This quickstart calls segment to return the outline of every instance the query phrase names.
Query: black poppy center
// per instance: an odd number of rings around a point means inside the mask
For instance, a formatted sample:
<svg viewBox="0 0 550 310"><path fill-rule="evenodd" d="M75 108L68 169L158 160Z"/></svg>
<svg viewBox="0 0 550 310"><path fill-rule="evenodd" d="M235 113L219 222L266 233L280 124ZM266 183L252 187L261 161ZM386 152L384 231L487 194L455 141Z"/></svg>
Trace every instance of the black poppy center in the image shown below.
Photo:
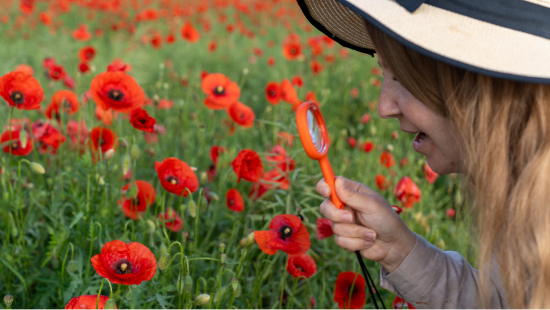
<svg viewBox="0 0 550 310"><path fill-rule="evenodd" d="M139 198L135 197L137 198L133 198L132 197L131 202L133 206L138 206L140 202Z"/></svg>
<svg viewBox="0 0 550 310"><path fill-rule="evenodd" d="M19 91L15 91L10 94L10 98L11 98L14 104L20 104L24 103L24 97L23 93Z"/></svg>
<svg viewBox="0 0 550 310"><path fill-rule="evenodd" d="M132 265L127 259L123 259L121 260L115 264L114 268L116 273L119 274L127 274L131 273L132 269Z"/></svg>
<svg viewBox="0 0 550 310"><path fill-rule="evenodd" d="M292 55L296 55L297 53L297 49L293 47L293 48L290 49L290 54Z"/></svg>
<svg viewBox="0 0 550 310"><path fill-rule="evenodd" d="M240 120L244 120L245 116L245 115L241 110L239 113L239 118Z"/></svg>
<svg viewBox="0 0 550 310"><path fill-rule="evenodd" d="M235 204L233 199L229 199L228 202L230 206L234 206L234 204Z"/></svg>
<svg viewBox="0 0 550 310"><path fill-rule="evenodd" d="M146 124L147 120L143 118L138 121L142 124Z"/></svg>
<svg viewBox="0 0 550 310"><path fill-rule="evenodd" d="M108 97L109 98L116 101L122 101L124 97L124 95L120 90L114 89L110 89L112 90L109 90L107 95Z"/></svg>
<svg viewBox="0 0 550 310"><path fill-rule="evenodd" d="M169 176L164 180L172 184L173 185L177 185L179 183L179 179L177 177L171 176Z"/></svg>
<svg viewBox="0 0 550 310"><path fill-rule="evenodd" d="M102 146L106 144L106 143L105 139L101 138L99 138L98 143Z"/></svg>
<svg viewBox="0 0 550 310"><path fill-rule="evenodd" d="M11 145L11 149L14 150L15 150L19 149L20 145L19 142L13 142Z"/></svg>
<svg viewBox="0 0 550 310"><path fill-rule="evenodd" d="M270 97L275 97L276 96L276 92L274 90L270 90L269 93Z"/></svg>
<svg viewBox="0 0 550 310"><path fill-rule="evenodd" d="M351 292L351 287L350 285L347 289L349 295L350 292L352 295L353 296L358 290L356 286L354 286L352 291Z"/></svg>
<svg viewBox="0 0 550 310"><path fill-rule="evenodd" d="M88 59L92 58L94 54L92 53L94 52L88 51L86 53L86 58Z"/></svg>
<svg viewBox="0 0 550 310"><path fill-rule="evenodd" d="M225 93L225 88L222 86L217 86L216 88L215 86L214 93L217 95L224 95Z"/></svg>
<svg viewBox="0 0 550 310"><path fill-rule="evenodd" d="M284 241L286 238L290 238L292 236L293 230L290 226L286 225L285 225L281 227L279 231L281 235L281 237Z"/></svg>

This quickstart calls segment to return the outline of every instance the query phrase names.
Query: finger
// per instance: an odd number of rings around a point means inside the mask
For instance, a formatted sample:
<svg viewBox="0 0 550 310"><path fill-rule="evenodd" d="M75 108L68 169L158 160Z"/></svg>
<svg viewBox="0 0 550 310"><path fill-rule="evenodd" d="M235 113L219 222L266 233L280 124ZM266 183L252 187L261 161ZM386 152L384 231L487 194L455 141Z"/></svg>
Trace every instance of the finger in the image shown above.
<svg viewBox="0 0 550 310"><path fill-rule="evenodd" d="M350 223L354 221L353 214L348 207L342 210L337 208L328 197L320 206L320 211L323 215L326 218L333 222L345 222Z"/></svg>
<svg viewBox="0 0 550 310"><path fill-rule="evenodd" d="M344 185L358 192L370 195L380 195L369 187L361 183L350 180L341 176L336 178L336 180L340 178L344 180ZM326 182L324 178L317 183L316 189L318 193L325 197L329 197L331 194L331 190L330 186Z"/></svg>
<svg viewBox="0 0 550 310"><path fill-rule="evenodd" d="M349 238L336 235L335 236L335 243L339 246L345 249L347 249L351 251L360 251L368 248L372 246L373 245L373 241L366 241L362 239L356 238Z"/></svg>
<svg viewBox="0 0 550 310"><path fill-rule="evenodd" d="M357 210L364 212L370 212L374 211L380 207L380 201L377 199L382 196L373 191L371 192L374 194L369 194L368 191L360 186L364 186L360 183L355 182L351 183L347 182L343 177L338 177L335 182L336 192L338 197L345 205Z"/></svg>
<svg viewBox="0 0 550 310"><path fill-rule="evenodd" d="M329 185L326 182L324 178L317 183L316 187L316 191L321 195L325 197L329 197L331 193L331 189Z"/></svg>
<svg viewBox="0 0 550 310"><path fill-rule="evenodd" d="M333 223L332 228L335 234L343 237L363 239L364 241L371 240L371 241L375 240L377 235L375 231L360 225L355 224L341 223Z"/></svg>

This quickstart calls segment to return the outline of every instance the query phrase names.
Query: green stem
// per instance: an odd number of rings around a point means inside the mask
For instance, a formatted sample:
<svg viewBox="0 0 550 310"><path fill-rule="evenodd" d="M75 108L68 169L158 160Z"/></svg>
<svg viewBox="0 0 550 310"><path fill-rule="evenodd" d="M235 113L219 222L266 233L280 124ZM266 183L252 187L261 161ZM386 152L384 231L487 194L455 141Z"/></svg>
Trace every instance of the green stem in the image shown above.
<svg viewBox="0 0 550 310"><path fill-rule="evenodd" d="M101 283L99 291L97 296L96 307L95 309L99 309L99 302L101 294L102 289L104 282L106 279L104 278Z"/></svg>
<svg viewBox="0 0 550 310"><path fill-rule="evenodd" d="M291 309L292 308L291 305L292 305L295 292L296 288L297 282L299 278L295 278L294 281L293 285L293 289L287 305L287 309Z"/></svg>
<svg viewBox="0 0 550 310"><path fill-rule="evenodd" d="M287 272L286 271L288 264L289 256L287 255L284 271L283 277L281 283L281 284L280 303L279 308L282 309L282 305L284 289L286 277Z"/></svg>

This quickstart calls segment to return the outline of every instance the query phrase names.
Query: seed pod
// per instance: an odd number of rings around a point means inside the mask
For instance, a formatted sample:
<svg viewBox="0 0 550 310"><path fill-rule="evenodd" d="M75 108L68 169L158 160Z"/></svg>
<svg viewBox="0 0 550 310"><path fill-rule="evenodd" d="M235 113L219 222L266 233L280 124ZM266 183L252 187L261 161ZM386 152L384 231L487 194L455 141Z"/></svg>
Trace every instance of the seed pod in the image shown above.
<svg viewBox="0 0 550 310"><path fill-rule="evenodd" d="M226 246L224 243L221 243L219 246L220 252L223 253L224 253Z"/></svg>
<svg viewBox="0 0 550 310"><path fill-rule="evenodd" d="M165 270L169 266L171 257L170 253L166 252L162 254L162 255L158 262L158 266L161 270Z"/></svg>
<svg viewBox="0 0 550 310"><path fill-rule="evenodd" d="M123 175L126 175L128 172L130 168L131 164L131 159L129 155L127 154L126 153L123 157L122 162L122 169Z"/></svg>
<svg viewBox="0 0 550 310"><path fill-rule="evenodd" d="M3 301L4 299L4 302L7 308L10 309L13 302L14 298L12 295L8 294L9 295L5 295Z"/></svg>
<svg viewBox="0 0 550 310"><path fill-rule="evenodd" d="M191 276L189 275L184 277L184 290L188 293L190 293L192 289L193 285L193 280Z"/></svg>
<svg viewBox="0 0 550 310"><path fill-rule="evenodd" d="M233 278L231 281L231 285L234 291L236 291L239 285L239 282L237 278Z"/></svg>
<svg viewBox="0 0 550 310"><path fill-rule="evenodd" d="M210 300L210 295L206 294L201 294L196 297L195 302L197 306L201 306L207 304Z"/></svg>
<svg viewBox="0 0 550 310"><path fill-rule="evenodd" d="M44 174L45 172L45 168L40 164L35 162L31 162L30 165L31 170L35 173L38 174Z"/></svg>
<svg viewBox="0 0 550 310"><path fill-rule="evenodd" d="M111 298L107 300L105 305L104 309L116 309L116 303L114 299Z"/></svg>
<svg viewBox="0 0 550 310"><path fill-rule="evenodd" d="M224 264L226 260L227 256L226 254L221 254L221 259L220 257L221 263L222 264Z"/></svg>
<svg viewBox="0 0 550 310"><path fill-rule="evenodd" d="M188 205L188 210L191 217L195 218L196 216L197 207L196 203L192 200L191 200Z"/></svg>
<svg viewBox="0 0 550 310"><path fill-rule="evenodd" d="M139 159L141 151L138 145L137 144L133 144L130 150L130 154L132 159L137 161Z"/></svg>

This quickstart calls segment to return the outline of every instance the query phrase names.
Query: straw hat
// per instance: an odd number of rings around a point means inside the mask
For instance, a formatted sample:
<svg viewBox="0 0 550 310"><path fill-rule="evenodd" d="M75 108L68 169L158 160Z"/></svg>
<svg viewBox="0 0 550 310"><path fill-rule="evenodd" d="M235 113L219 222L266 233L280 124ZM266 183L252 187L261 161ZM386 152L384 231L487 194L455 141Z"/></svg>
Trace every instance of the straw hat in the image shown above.
<svg viewBox="0 0 550 310"><path fill-rule="evenodd" d="M498 78L535 83L550 84L550 0L376 0L297 0L304 14L313 25L325 34L343 46L374 56L374 49L365 27L365 20L410 49L445 63L478 73Z"/></svg>

